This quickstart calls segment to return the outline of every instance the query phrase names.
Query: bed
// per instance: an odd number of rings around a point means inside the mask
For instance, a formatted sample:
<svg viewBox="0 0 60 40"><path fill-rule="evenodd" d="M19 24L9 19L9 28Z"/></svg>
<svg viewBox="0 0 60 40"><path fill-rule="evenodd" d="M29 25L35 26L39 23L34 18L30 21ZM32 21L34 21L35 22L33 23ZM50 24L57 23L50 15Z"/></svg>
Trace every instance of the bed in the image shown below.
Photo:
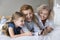
<svg viewBox="0 0 60 40"><path fill-rule="evenodd" d="M60 26L56 25L55 26L53 31L47 35L43 36L42 35L38 36L24 36L15 38L11 38L5 35L2 35L1 32L2 27L4 24L5 23L1 24L0 22L0 40L60 40Z"/></svg>

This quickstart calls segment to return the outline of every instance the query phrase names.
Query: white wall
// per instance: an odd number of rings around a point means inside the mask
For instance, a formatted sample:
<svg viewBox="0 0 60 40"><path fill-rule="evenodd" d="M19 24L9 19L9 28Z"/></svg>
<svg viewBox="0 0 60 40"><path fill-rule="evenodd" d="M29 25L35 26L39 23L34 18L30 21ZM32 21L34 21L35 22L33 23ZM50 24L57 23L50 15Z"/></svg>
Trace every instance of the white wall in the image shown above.
<svg viewBox="0 0 60 40"><path fill-rule="evenodd" d="M56 25L60 25L60 4L59 0L54 0L54 11L55 15L54 18L54 22Z"/></svg>
<svg viewBox="0 0 60 40"><path fill-rule="evenodd" d="M36 8L42 4L48 4L48 0L0 0L0 17L2 15L7 16L5 15L10 15L16 11L19 11L21 5L25 4L29 4L33 6L34 10L36 10Z"/></svg>

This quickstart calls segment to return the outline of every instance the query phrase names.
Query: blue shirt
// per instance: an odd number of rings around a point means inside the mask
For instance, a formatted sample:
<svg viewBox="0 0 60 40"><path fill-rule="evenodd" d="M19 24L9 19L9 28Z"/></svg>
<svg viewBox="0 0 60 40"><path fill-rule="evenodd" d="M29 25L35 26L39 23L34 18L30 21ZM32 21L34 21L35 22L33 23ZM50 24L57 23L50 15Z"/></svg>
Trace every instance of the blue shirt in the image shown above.
<svg viewBox="0 0 60 40"><path fill-rule="evenodd" d="M39 28L35 22L33 21L30 22L26 21L25 20L25 24L29 31L32 32L33 37L34 36L38 36L38 32L39 34L41 32Z"/></svg>
<svg viewBox="0 0 60 40"><path fill-rule="evenodd" d="M8 23L8 27L14 28L13 29L15 36L17 34L21 34L20 30L22 30L22 28L20 27L16 27L14 23L13 22L9 22L11 23Z"/></svg>
<svg viewBox="0 0 60 40"><path fill-rule="evenodd" d="M26 21L25 24L27 27L29 31L34 32L40 32L40 30L38 26L37 27L37 23L36 25L33 21L29 22Z"/></svg>

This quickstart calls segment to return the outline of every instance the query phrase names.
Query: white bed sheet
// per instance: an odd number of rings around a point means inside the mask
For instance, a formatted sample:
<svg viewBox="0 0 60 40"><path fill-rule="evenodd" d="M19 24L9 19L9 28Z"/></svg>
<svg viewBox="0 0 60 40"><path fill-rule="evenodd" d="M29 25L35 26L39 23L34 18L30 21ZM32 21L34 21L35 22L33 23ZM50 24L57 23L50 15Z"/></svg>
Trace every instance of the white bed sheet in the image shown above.
<svg viewBox="0 0 60 40"><path fill-rule="evenodd" d="M0 40L60 40L60 26L56 26L54 30L52 32L45 36L39 35L41 36L25 36L16 38L12 38L2 35L0 35Z"/></svg>

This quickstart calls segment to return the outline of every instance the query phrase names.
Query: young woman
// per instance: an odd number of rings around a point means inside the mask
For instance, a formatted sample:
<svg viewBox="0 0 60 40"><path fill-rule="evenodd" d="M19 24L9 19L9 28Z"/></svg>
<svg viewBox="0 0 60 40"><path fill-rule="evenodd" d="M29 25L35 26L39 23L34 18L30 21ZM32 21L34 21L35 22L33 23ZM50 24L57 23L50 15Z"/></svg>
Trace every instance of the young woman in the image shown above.
<svg viewBox="0 0 60 40"><path fill-rule="evenodd" d="M25 18L23 14L19 12L16 12L12 15L11 22L8 23L8 30L10 37L14 38L15 37L27 36L31 36L31 32L26 32L26 33L22 30L22 26L23 28L25 24L25 20L24 22Z"/></svg>
<svg viewBox="0 0 60 40"><path fill-rule="evenodd" d="M40 30L36 21L35 14L34 16L34 11L31 5L26 5L28 4L24 5L20 8L20 12L24 14L25 16L25 24L29 30L31 32L32 32L33 35L38 35L40 32Z"/></svg>

